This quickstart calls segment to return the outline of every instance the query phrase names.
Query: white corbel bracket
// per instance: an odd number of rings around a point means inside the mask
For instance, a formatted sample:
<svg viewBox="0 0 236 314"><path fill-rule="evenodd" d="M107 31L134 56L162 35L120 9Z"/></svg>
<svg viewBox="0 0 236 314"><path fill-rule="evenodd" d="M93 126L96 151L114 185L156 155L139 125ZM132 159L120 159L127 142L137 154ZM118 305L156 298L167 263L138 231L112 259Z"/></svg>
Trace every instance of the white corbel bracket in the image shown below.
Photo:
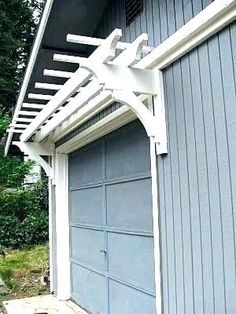
<svg viewBox="0 0 236 314"><path fill-rule="evenodd" d="M53 169L49 164L49 163L45 161L42 157L43 156L52 156L53 152L53 145L49 143L42 143L42 144L27 142L27 143L19 141L14 141L13 144L17 146L24 154L29 156L30 159L35 161L44 169L46 173L49 178L53 179Z"/></svg>
<svg viewBox="0 0 236 314"><path fill-rule="evenodd" d="M146 107L139 97L132 92L122 91L113 91L112 96L115 101L122 103L130 108L137 116L142 123L146 131L148 136L153 138L156 145L156 154L158 155L167 153L167 144L165 124L165 116L159 111L160 114L156 116Z"/></svg>

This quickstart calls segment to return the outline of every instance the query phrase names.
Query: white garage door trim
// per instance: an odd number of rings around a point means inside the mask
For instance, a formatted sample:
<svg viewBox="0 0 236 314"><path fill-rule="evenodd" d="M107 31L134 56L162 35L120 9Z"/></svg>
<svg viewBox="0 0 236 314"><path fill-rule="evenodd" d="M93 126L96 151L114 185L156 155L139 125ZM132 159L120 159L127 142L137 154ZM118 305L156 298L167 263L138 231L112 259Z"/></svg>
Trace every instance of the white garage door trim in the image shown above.
<svg viewBox="0 0 236 314"><path fill-rule="evenodd" d="M68 153L60 153L60 146L55 153L55 173L56 195L56 217L57 239L57 269L58 273L57 284L58 282L57 291L57 295L60 300L66 300L70 299L70 289L71 285L70 270L70 260L69 221L68 187ZM152 206L153 222L154 244L155 281L156 289L156 309L157 313L161 313L161 304L162 300L161 295L161 277L160 254L160 243L159 216L158 195L157 172L157 163L155 147L155 139L150 137L151 178L152 182ZM69 151L76 150L72 143ZM86 145L87 141L83 144Z"/></svg>

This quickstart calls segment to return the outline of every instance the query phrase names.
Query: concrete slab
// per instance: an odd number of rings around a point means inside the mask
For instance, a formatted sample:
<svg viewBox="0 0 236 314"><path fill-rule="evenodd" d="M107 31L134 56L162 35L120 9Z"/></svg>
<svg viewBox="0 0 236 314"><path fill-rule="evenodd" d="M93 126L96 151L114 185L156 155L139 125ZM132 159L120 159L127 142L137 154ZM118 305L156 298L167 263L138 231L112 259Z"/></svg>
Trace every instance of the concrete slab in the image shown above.
<svg viewBox="0 0 236 314"><path fill-rule="evenodd" d="M2 302L7 314L63 314L88 314L84 310L80 308L71 301L63 302L65 301L59 301L55 296L51 295L43 295L45 296L40 296L29 298L13 300Z"/></svg>

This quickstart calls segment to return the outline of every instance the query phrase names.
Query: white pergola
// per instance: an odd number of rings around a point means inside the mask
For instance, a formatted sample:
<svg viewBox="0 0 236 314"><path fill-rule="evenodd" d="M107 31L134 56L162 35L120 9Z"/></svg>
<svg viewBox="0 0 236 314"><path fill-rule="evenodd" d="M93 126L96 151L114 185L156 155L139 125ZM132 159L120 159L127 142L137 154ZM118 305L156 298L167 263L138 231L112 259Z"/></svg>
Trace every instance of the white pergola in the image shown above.
<svg viewBox="0 0 236 314"><path fill-rule="evenodd" d="M97 47L88 58L68 55L54 54L53 61L76 63L80 66L74 73L44 69L44 75L68 78L64 85L36 82L35 88L57 91L54 96L45 94L33 93L28 94L28 99L45 100L49 102L45 105L41 104L22 103L21 109L17 111L8 132L13 133L20 133L20 141L14 142L22 151L41 164L50 177L52 174L52 169L41 156L52 154L52 144L47 140L49 135L59 131L63 134L63 130L76 125L108 106L115 101L121 103L135 113L143 124L148 136L153 139L157 154L167 153L165 117L163 102L159 101L156 105L156 113L152 112L143 102L146 97L161 95L161 82L157 72L153 70L140 68L138 63L152 51L151 47L146 46L148 35L143 33L131 43L121 42L122 33L121 29L116 29L105 39L101 39L69 34L66 41Z"/></svg>

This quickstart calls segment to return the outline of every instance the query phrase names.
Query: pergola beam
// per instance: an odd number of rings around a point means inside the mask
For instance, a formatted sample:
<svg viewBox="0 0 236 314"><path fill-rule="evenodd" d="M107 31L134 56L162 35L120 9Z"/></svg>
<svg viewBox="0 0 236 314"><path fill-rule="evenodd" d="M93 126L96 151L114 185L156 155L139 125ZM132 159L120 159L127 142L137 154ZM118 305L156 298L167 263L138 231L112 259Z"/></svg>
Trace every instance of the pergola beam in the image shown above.
<svg viewBox="0 0 236 314"><path fill-rule="evenodd" d="M76 35L72 34L68 34L66 38L67 40L67 42L79 44L89 45L93 46L97 46L97 47L103 44L105 40L106 39L97 38L86 36ZM122 42L118 42L117 45L117 49L122 50L124 50L128 48L130 44L128 43ZM148 52L152 51L153 47L145 46L144 45L143 50L146 53L150 53Z"/></svg>

